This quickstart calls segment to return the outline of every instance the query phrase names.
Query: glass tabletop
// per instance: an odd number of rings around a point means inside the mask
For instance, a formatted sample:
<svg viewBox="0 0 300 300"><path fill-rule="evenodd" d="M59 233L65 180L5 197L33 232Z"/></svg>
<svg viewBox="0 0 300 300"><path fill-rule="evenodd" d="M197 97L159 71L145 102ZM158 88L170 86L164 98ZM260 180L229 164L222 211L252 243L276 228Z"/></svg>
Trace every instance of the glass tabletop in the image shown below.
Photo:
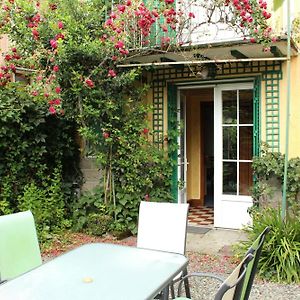
<svg viewBox="0 0 300 300"><path fill-rule="evenodd" d="M12 280L0 285L0 299L11 300L77 300L92 299L111 300L117 299L132 300L152 299L155 295L171 282L174 277L187 266L188 261L185 256L178 254L111 244L97 243L93 244L87 244L64 254Z"/></svg>

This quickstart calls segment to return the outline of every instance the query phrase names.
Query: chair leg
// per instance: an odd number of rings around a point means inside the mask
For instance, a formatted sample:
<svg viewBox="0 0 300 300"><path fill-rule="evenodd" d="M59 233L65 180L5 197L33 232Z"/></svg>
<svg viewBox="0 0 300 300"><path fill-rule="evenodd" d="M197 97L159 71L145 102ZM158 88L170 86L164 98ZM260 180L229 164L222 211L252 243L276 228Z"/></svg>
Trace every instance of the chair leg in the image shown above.
<svg viewBox="0 0 300 300"><path fill-rule="evenodd" d="M191 298L191 294L190 289L188 278L186 278L182 281L184 281L185 293L187 298ZM187 275L187 269L185 268L182 273L182 275L183 277Z"/></svg>
<svg viewBox="0 0 300 300"><path fill-rule="evenodd" d="M170 285L171 297L171 299L175 299L176 298L175 293L174 285L173 281Z"/></svg>

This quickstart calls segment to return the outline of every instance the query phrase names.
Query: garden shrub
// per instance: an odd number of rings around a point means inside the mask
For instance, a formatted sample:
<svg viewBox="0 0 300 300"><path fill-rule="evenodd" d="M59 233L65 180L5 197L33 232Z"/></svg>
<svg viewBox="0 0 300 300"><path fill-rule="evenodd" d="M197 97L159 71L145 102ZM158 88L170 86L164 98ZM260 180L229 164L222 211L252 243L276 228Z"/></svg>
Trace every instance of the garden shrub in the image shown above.
<svg viewBox="0 0 300 300"><path fill-rule="evenodd" d="M44 242L51 237L53 233L57 233L61 230L70 226L70 222L66 218L66 214L64 202L64 195L62 191L61 171L58 167L54 171L53 176L43 177L40 187L34 181L25 185L23 194L18 197L18 209L22 211L27 210L31 210L34 216L40 241Z"/></svg>
<svg viewBox="0 0 300 300"><path fill-rule="evenodd" d="M249 227L245 228L245 230L248 235L249 240L241 243L236 248L239 255L243 255L257 237L264 229L267 226L271 227L271 230L267 236L263 247L258 267L258 274L262 277L269 280L288 283L300 283L300 222L299 211L297 215L287 215L286 221L282 219L280 210L272 208L267 208L262 210L252 210L253 224Z"/></svg>
<svg viewBox="0 0 300 300"><path fill-rule="evenodd" d="M112 217L108 215L97 213L92 213L87 216L86 225L86 227L85 231L89 234L97 236L101 236L107 233L108 232L113 221Z"/></svg>

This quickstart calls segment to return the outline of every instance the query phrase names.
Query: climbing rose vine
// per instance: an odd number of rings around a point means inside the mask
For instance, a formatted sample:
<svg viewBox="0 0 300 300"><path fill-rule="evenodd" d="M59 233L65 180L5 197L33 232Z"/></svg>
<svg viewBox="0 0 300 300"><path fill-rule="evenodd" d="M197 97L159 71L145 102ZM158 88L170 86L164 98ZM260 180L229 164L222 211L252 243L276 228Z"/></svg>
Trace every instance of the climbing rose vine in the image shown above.
<svg viewBox="0 0 300 300"><path fill-rule="evenodd" d="M177 52L181 47L191 44L190 35L185 32L191 33L196 30L204 23L210 23L210 18L197 20L194 11L200 9L207 11L207 15L214 13L225 16L228 24L239 30L251 43L262 43L266 52L269 48L270 43L275 40L267 21L271 16L267 9L267 4L265 0L215 0L207 1L195 0L185 1L163 0L156 2L127 0L111 7L107 7L107 17L99 17L96 34L99 47L105 54L102 62L88 73L81 76L81 85L92 90L96 84L92 76L101 76L113 80L119 75L116 65L131 56L146 53L152 50L159 50ZM38 99L44 99L49 103L49 114L64 114L61 95L64 92L57 79L62 71L60 64L60 56L65 49L64 45L68 39L70 29L60 17L60 11L61 1L48 1L3 0L2 4L0 25L1 33L6 33L10 35L13 47L4 56L5 64L1 67L0 78L0 85L5 86L18 67L32 70L31 86L27 88L29 93ZM89 5L87 2L82 1L82 5ZM25 38L27 42L20 40Z"/></svg>

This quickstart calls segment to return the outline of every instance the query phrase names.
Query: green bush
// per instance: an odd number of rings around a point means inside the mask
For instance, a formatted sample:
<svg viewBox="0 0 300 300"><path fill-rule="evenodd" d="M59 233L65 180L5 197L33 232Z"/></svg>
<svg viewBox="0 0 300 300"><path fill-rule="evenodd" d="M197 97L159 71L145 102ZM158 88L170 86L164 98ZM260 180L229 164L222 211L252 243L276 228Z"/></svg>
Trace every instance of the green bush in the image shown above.
<svg viewBox="0 0 300 300"><path fill-rule="evenodd" d="M86 223L86 227L85 231L89 234L97 236L101 236L108 232L113 221L113 219L110 215L106 215L97 213L92 213L87 216Z"/></svg>
<svg viewBox="0 0 300 300"><path fill-rule="evenodd" d="M65 228L70 226L70 222L66 218L64 202L62 190L61 177L61 173L60 168L56 168L52 177L45 177L42 181L41 187L34 182L27 184L24 188L24 193L18 197L18 207L20 211L31 210L34 216L40 241L43 242L52 237L52 233L56 233Z"/></svg>
<svg viewBox="0 0 300 300"><path fill-rule="evenodd" d="M299 215L288 215L285 221L282 220L280 211L272 208L261 210L252 211L253 219L253 224L245 229L250 240L240 243L237 247L238 254L244 254L245 252L256 238L263 230L267 226L271 226L271 231L266 237L259 262L258 268L258 272L260 276L266 279L279 282L292 283L300 283L300 220Z"/></svg>

